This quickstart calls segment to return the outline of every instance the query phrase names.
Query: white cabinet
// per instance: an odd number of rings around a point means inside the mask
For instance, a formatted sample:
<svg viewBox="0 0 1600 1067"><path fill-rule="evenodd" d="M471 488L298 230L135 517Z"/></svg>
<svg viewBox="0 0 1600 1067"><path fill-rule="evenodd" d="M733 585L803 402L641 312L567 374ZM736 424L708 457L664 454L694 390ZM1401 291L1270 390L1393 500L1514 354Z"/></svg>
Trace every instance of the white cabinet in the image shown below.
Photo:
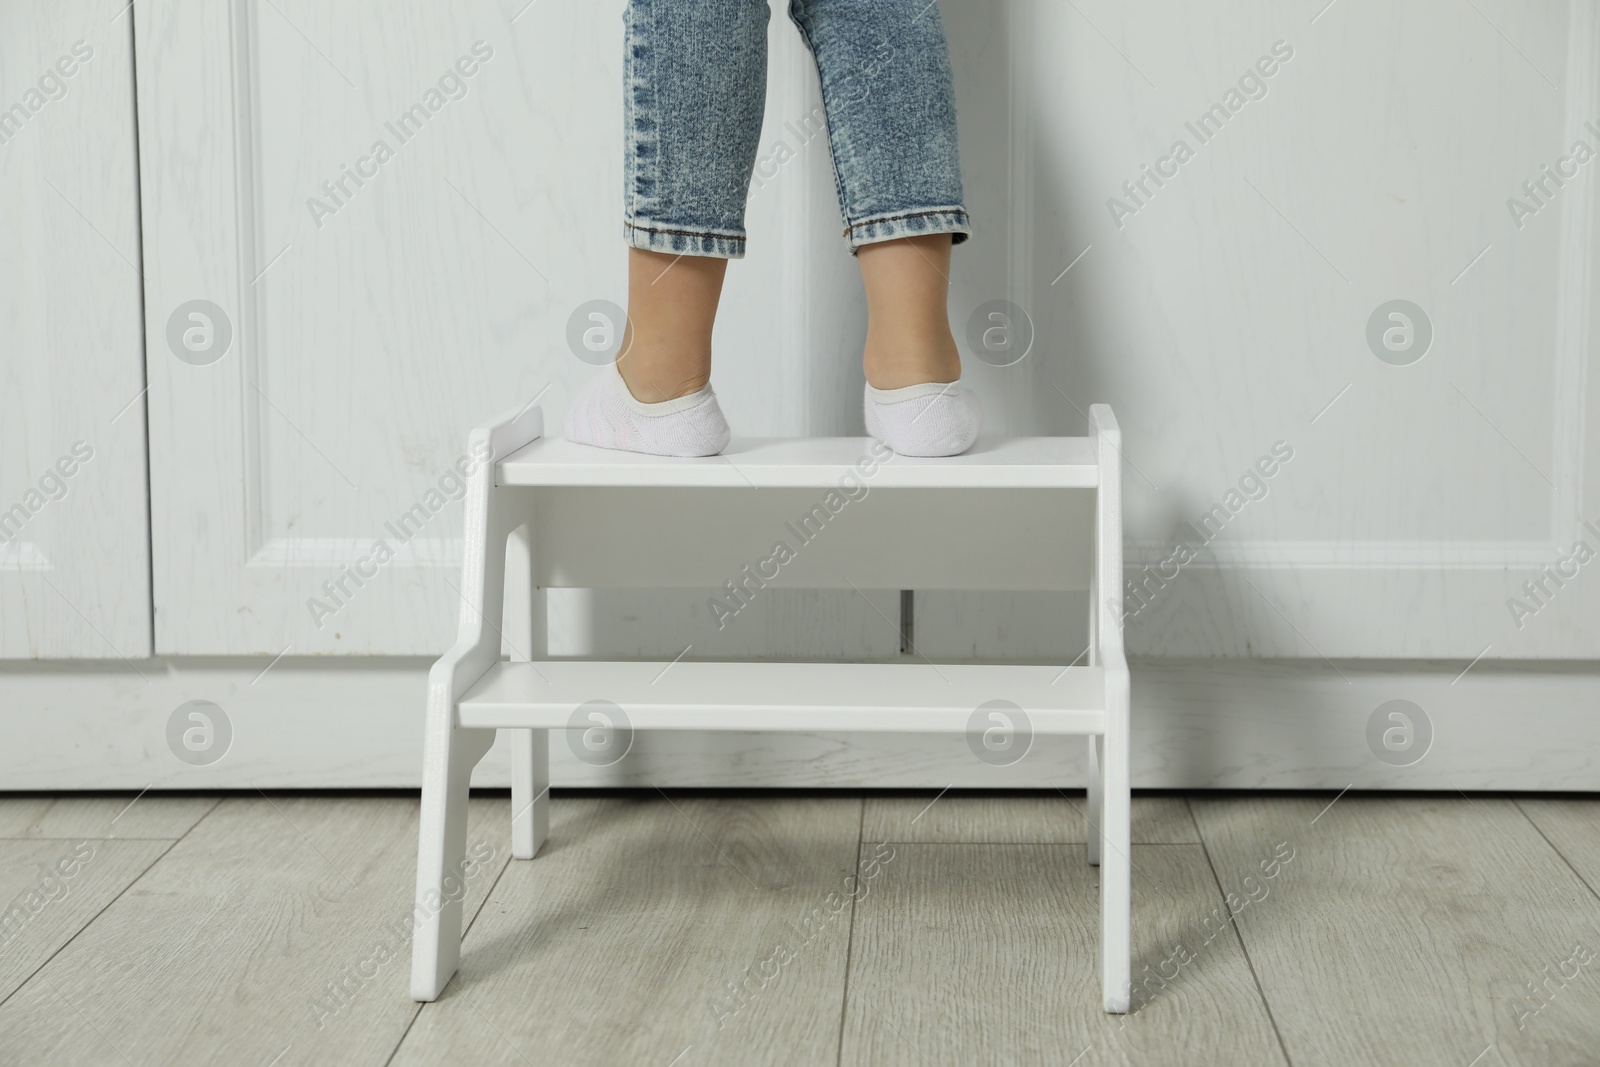
<svg viewBox="0 0 1600 1067"><path fill-rule="evenodd" d="M966 355L996 432L1080 434L1089 401L1113 403L1126 431L1130 649L1143 655L1310 658L1594 658L1600 587L1574 545L1600 551L1592 361L1595 166L1575 145L1600 152L1600 33L1594 0L1288 9L1257 0L1208 5L946 1L975 239L956 254L951 309L959 337L998 300L1025 313L1032 347L1014 366ZM95 453L0 551L0 653L9 656L432 654L449 640L459 546L456 466L468 426L539 394L553 423L592 368L567 349L567 319L585 301L622 298L620 0L577 5L456 2L349 5L239 0L142 0L129 12L12 3L3 10L6 105L81 37L95 52L0 150L7 241L0 509L26 498L80 439ZM762 175L751 195L752 256L731 270L715 378L737 434L858 433L860 288L839 241L826 143L796 136L820 102L809 60L777 3ZM777 605L740 640L894 651L893 601L819 595ZM1026 599L929 597L924 638L990 649L1052 614ZM628 603L572 604L554 634L617 627L595 638L666 646L679 634L627 629ZM710 642L703 591L687 591L674 616ZM134 177L132 43L137 42L138 181Z"/></svg>
<svg viewBox="0 0 1600 1067"><path fill-rule="evenodd" d="M1600 584L1582 572L1533 602L1520 587L1569 551L1600 511L1591 479L1596 376L1590 374L1594 182L1581 174L1521 219L1506 204L1583 139L1600 90L1594 3L1424 3L1397 10L1346 3L1308 12L1262 3L1122 5L950 1L941 6L952 37L974 240L957 253L951 303L959 334L989 301L1010 300L1031 322L1032 350L1013 367L966 361L998 431L1080 433L1088 402L1106 400L1126 415L1131 579L1146 592L1129 621L1131 648L1152 655L1344 657L1592 657ZM552 416L591 370L565 348L567 316L583 301L620 295L624 251L618 238L620 5L401 4L383 7L154 0L138 5L157 647L171 653L428 653L443 646L453 613L456 507L433 508L470 424L541 391ZM793 134L819 100L793 29L779 12L763 159L791 157L752 192L753 257L733 269L715 379L738 433L838 433L857 428L860 296L837 238L826 145ZM226 310L234 348L216 364L195 368L162 350L168 315L200 297ZM1423 358L1382 345L1429 333ZM420 130L394 124L434 93ZM1389 318L1394 300L1415 304L1426 320ZM994 610L972 606L970 626L993 628ZM364 563L379 541L395 559ZM440 81L463 58L475 73ZM1538 609L1513 619L1512 596Z"/></svg>
<svg viewBox="0 0 1600 1067"><path fill-rule="evenodd" d="M0 433L0 658L142 659L151 653L145 414L140 313L140 251L130 22L121 2L63 4L18 0L0 5Z"/></svg>
<svg viewBox="0 0 1600 1067"><path fill-rule="evenodd" d="M1600 376L1593 372L1600 55L1598 0L1408 0L1407 4L941 0L951 39L973 239L954 256L951 315L995 433L1081 435L1089 402L1111 402L1124 428L1127 607L1134 668L1136 784L1168 787L1593 788L1600 574ZM552 426L593 368L567 348L567 320L583 303L624 297L620 204L622 1L443 0L325 4L307 0L10 0L0 4L0 639L0 783L11 789L399 785L414 782L425 665L452 637L460 552L456 468L469 427L539 394ZM736 434L860 433L861 287L841 242L827 142L804 134L821 102L807 53L775 0L771 80L747 259L730 270L714 378ZM606 656L893 656L901 650L899 591L775 591L719 630L702 589L552 594L553 650ZM931 740L705 738L643 737L637 758L601 772L557 753L558 784L1061 785L1060 753L1006 778ZM1084 606L1049 594L928 593L917 599L914 642L929 657L1076 655ZM1382 761L1364 733L1375 708L1396 697L1419 701L1452 740L1410 771ZM234 719L236 748L206 769L173 759L161 739L175 707L214 700ZM1004 300L1020 362L973 348Z"/></svg>

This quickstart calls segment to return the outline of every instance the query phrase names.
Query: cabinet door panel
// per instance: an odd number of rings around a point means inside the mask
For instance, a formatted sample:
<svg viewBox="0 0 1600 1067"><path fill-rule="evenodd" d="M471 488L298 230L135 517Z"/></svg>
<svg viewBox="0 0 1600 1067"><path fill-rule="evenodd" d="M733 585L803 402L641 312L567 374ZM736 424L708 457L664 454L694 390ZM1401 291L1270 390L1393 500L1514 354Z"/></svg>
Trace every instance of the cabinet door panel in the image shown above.
<svg viewBox="0 0 1600 1067"><path fill-rule="evenodd" d="M143 348L140 312L140 252L130 20L120 0L63 5L36 0L0 4L0 658L142 658L151 652Z"/></svg>
<svg viewBox="0 0 1600 1067"><path fill-rule="evenodd" d="M141 151L148 266L157 645L163 653L436 654L453 638L461 514L457 473L469 427L539 395L554 433L568 398L598 370L568 348L567 321L587 301L623 301L625 256L620 223L621 4L351 3L142 0L138 5ZM793 202L825 188L797 171L827 173L826 153L816 151L753 199L749 224L762 241L730 281L718 346L749 355L718 368L718 384L740 433L804 433L803 409L788 401L804 331L790 326L803 304L774 314L768 294L796 288L775 242L784 220L800 217ZM168 322L192 301L207 301L231 337L228 349L203 366L172 356ZM773 130L811 87L791 26L775 19Z"/></svg>
<svg viewBox="0 0 1600 1067"><path fill-rule="evenodd" d="M1597 253L1595 159L1600 150L1600 4L1586 0L1284 5L1261 0L1201 3L942 2L954 49L969 204L983 231L955 254L951 309L958 329L987 302L1005 298L1028 315L1034 347L1012 367L966 361L998 428L1021 433L1081 432L1089 402L1112 403L1124 432L1128 650L1139 655L1274 657L1592 658L1600 653L1600 583L1587 559L1600 552L1600 376L1593 373Z"/></svg>

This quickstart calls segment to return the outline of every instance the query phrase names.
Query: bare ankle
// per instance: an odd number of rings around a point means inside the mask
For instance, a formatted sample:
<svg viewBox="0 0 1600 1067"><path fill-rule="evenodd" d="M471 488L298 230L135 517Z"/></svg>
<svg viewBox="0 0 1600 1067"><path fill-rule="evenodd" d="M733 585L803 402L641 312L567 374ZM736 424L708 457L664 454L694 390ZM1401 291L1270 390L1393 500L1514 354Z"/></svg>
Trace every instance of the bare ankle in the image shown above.
<svg viewBox="0 0 1600 1067"><path fill-rule="evenodd" d="M878 389L893 389L931 382L947 383L958 380L961 374L959 351L952 335L946 328L941 334L936 332L919 336L908 333L884 337L874 335L870 329L862 361L868 383Z"/></svg>
<svg viewBox="0 0 1600 1067"><path fill-rule="evenodd" d="M959 354L948 323L948 294L952 238L947 234L900 239L862 246L857 255L867 297L869 325L863 363L868 382L881 390L919 384L956 381L961 373Z"/></svg>
<svg viewBox="0 0 1600 1067"><path fill-rule="evenodd" d="M710 377L710 353L686 352L669 347L634 343L617 362L618 370L633 397L643 403L658 403L689 395L706 387Z"/></svg>
<svg viewBox="0 0 1600 1067"><path fill-rule="evenodd" d="M634 248L629 253L629 322L617 367L634 398L645 403L656 403L696 393L709 383L711 364L711 336L727 259L689 255L672 255Z"/></svg>

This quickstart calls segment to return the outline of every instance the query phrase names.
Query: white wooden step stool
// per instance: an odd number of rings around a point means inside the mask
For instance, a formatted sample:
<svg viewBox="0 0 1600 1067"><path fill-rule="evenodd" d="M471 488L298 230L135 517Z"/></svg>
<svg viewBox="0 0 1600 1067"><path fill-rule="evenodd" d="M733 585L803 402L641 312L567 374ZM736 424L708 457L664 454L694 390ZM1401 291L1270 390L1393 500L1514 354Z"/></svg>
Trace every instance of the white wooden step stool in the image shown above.
<svg viewBox="0 0 1600 1067"><path fill-rule="evenodd" d="M429 672L412 979L413 999L432 1002L453 975L460 957L468 789L471 772L501 729L513 731L513 856L532 859L546 837L548 822L548 730L567 728L577 706L600 698L623 708L634 730L968 732L975 710L991 700L1009 701L1025 711L1032 733L1088 736L1088 861L1100 864L1101 968L1105 1011L1127 1012L1130 998L1129 676L1116 607L1122 576L1120 432L1108 405L1090 407L1088 438L1019 438L980 442L969 454L945 459L900 458L867 438L735 440L721 457L664 459L542 438L542 412L533 405L471 434L471 455L492 457L471 474L465 499L465 552L457 642ZM676 662L607 662L546 659L545 588L725 588L730 581L758 588L1089 590L1088 664L1070 667L925 663ZM773 567L744 568L770 558L779 539L792 547L794 557ZM501 661L502 636L514 661Z"/></svg>

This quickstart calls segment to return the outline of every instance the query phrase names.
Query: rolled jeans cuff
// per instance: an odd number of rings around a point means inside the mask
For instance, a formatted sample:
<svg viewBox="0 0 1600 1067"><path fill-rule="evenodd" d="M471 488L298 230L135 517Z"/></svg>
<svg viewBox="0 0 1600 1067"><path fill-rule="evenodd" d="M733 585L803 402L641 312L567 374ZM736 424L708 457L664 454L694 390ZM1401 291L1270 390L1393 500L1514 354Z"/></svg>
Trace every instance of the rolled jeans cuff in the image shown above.
<svg viewBox="0 0 1600 1067"><path fill-rule="evenodd" d="M967 241L971 233L970 217L961 206L950 205L908 212L903 211L872 216L851 222L843 232L852 255L863 245L910 237L947 233L952 234L952 245Z"/></svg>
<svg viewBox="0 0 1600 1067"><path fill-rule="evenodd" d="M715 230L679 225L656 224L645 220L624 220L624 237L627 244L633 247L671 254L683 254L731 259L744 258L747 237L741 232L720 232Z"/></svg>

